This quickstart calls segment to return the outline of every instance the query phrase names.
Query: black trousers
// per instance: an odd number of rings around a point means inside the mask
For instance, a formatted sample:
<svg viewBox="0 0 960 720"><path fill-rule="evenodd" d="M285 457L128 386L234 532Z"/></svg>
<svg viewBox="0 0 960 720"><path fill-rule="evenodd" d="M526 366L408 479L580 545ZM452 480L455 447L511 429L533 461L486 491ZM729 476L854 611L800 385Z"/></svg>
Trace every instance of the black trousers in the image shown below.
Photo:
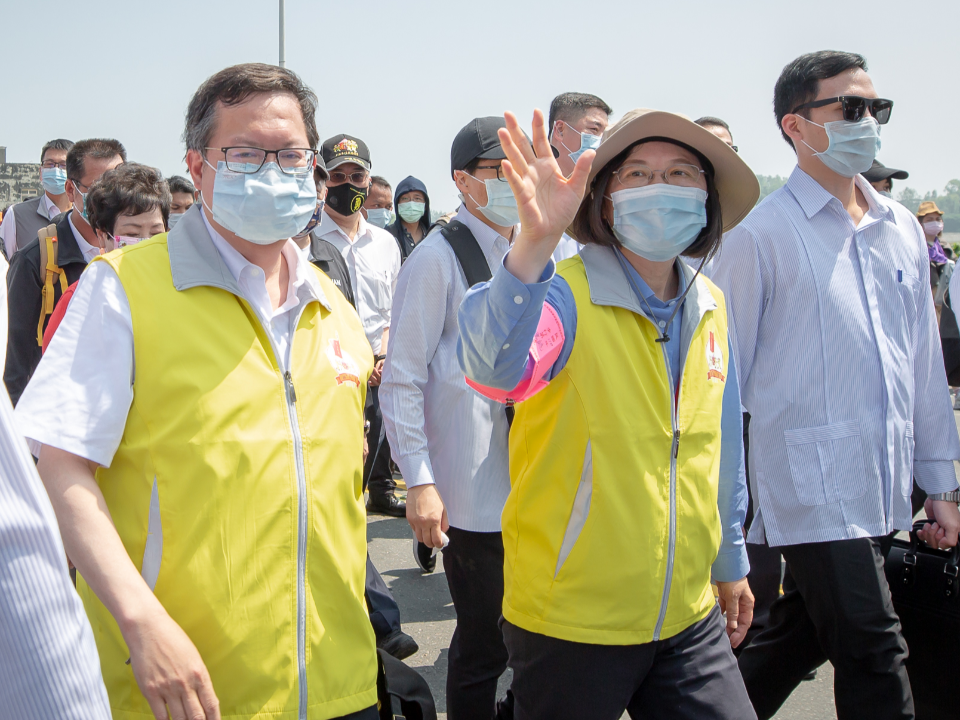
<svg viewBox="0 0 960 720"><path fill-rule="evenodd" d="M381 497L385 495L393 494L396 488L396 483L393 478L390 468L390 451L385 432L379 400L379 387L368 387L367 400L365 408L365 418L370 424L370 429L368 435L368 446L369 452L364 465L363 476L363 486L365 490L369 489L371 496Z"/></svg>
<svg viewBox="0 0 960 720"><path fill-rule="evenodd" d="M365 591L365 597L371 623L378 641L384 640L394 634L401 631L400 612L398 605L373 563L368 552L366 562Z"/></svg>
<svg viewBox="0 0 960 720"><path fill-rule="evenodd" d="M504 620L503 633L509 652L509 664L515 673L511 687L515 720L618 720L626 709L635 720L749 720L755 717L728 640L719 607L715 606L706 618L670 639L631 646L595 645L562 640L526 631Z"/></svg>
<svg viewBox="0 0 960 720"><path fill-rule="evenodd" d="M450 527L448 531L449 544L443 551L444 570L457 616L457 624L449 647L446 699L449 720L492 720L496 711L497 682L507 667L507 652L499 625L504 590L503 573L504 556L501 532L472 532Z"/></svg>
<svg viewBox="0 0 960 720"><path fill-rule="evenodd" d="M760 720L772 717L805 675L829 659L835 669L834 690L838 720L874 720L913 719L914 703L904 662L908 652L883 571L884 556L889 547L889 539L866 538L780 547L787 564L783 595L771 606L769 626L740 655L739 664L748 693Z"/></svg>

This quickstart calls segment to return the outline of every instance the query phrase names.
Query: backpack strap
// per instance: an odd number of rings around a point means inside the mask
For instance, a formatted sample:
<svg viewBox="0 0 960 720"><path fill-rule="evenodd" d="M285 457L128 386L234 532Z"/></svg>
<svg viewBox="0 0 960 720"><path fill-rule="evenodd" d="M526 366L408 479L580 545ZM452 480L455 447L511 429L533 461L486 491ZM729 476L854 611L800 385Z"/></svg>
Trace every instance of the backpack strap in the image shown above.
<svg viewBox="0 0 960 720"><path fill-rule="evenodd" d="M441 227L440 232L454 251L459 264L465 275L468 287L472 287L481 282L489 281L492 277L492 273L481 248L475 237L467 226L457 220L452 220L445 226Z"/></svg>
<svg viewBox="0 0 960 720"><path fill-rule="evenodd" d="M37 337L38 345L42 347L43 332L46 319L52 314L55 306L55 300L54 277L59 276L61 294L67 290L68 285L65 273L57 264L58 252L58 242L56 225L52 224L39 230L38 235L40 251L40 271L43 279L41 312L39 317Z"/></svg>

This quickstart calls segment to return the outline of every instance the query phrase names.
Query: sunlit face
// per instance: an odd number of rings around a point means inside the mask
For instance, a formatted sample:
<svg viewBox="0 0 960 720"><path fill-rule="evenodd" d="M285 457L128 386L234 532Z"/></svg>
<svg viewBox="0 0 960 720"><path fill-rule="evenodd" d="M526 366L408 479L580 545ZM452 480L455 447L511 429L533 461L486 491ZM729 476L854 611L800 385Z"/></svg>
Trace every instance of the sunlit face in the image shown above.
<svg viewBox="0 0 960 720"><path fill-rule="evenodd" d="M172 201L170 211L171 214L181 214L185 212L194 204L194 198L193 194L184 192L172 193Z"/></svg>
<svg viewBox="0 0 960 720"><path fill-rule="evenodd" d="M392 198L391 189L378 184L372 184L369 189L367 197L364 203L363 208L367 210L374 209L392 209L393 205Z"/></svg>
<svg viewBox="0 0 960 720"><path fill-rule="evenodd" d="M426 203L426 197L422 192L413 190L405 193L399 196L397 200L398 204L409 202L413 202Z"/></svg>
<svg viewBox="0 0 960 720"><path fill-rule="evenodd" d="M593 135L598 137L602 136L608 126L609 116L598 108L590 108L580 116L569 120L559 119L554 122L550 138L551 144L556 150L558 154L557 160L562 172L568 177L573 170L574 164L568 155L581 149L581 134Z"/></svg>
<svg viewBox="0 0 960 720"><path fill-rule="evenodd" d="M731 147L733 147L733 139L729 131L722 126L716 125L707 125L705 128L720 139L726 144Z"/></svg>
<svg viewBox="0 0 960 720"><path fill-rule="evenodd" d="M825 151L829 145L825 130L822 126L829 122L843 120L842 104L838 102L818 108L810 108L803 111L808 117L810 122L800 115L789 115L784 118L785 123L790 117L791 121L787 127L792 127L795 121L795 131L813 150L809 149L801 142L794 142L798 155L803 157ZM863 70L856 68L844 72L836 76L820 81L816 100L852 95L868 98L877 98L878 96L870 78Z"/></svg>
<svg viewBox="0 0 960 720"><path fill-rule="evenodd" d="M464 171L455 171L455 181L458 188L464 197L464 201L468 207L474 209L485 206L488 200L485 180L490 179L494 180L498 179L498 173L502 160L498 159L481 159L472 176Z"/></svg>
<svg viewBox="0 0 960 720"><path fill-rule="evenodd" d="M147 239L165 231L162 212L158 206L146 212L138 214L122 214L115 219L113 232L109 234L97 229L97 236L100 246L107 252L117 249L114 238L123 237Z"/></svg>

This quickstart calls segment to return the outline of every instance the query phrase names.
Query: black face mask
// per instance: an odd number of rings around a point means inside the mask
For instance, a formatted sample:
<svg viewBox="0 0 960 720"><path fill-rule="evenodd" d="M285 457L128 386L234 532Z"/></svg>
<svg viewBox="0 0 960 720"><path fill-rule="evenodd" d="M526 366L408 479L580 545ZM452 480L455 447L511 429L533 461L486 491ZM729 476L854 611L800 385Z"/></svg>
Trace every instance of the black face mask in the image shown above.
<svg viewBox="0 0 960 720"><path fill-rule="evenodd" d="M349 216L358 212L361 208L368 194L368 188L361 188L349 183L345 183L337 186L328 187L326 203L329 208L344 216Z"/></svg>

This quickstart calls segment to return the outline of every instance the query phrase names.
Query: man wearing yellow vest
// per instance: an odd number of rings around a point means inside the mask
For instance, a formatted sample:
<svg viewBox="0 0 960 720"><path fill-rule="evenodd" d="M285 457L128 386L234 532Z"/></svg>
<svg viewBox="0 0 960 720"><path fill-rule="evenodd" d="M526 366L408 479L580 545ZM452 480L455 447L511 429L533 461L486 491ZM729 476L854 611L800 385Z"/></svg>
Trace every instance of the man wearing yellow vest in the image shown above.
<svg viewBox="0 0 960 720"><path fill-rule="evenodd" d="M375 641L364 604L365 516L361 487L364 394L373 359L357 315L324 274L308 263L290 238L305 228L316 208L316 96L292 71L251 63L225 69L204 82L188 105L185 135L188 168L202 196L171 232L102 256L84 273L65 318L21 401L18 420L25 435L39 445L39 469L57 514L66 550L79 571L78 588L94 628L114 719L236 717L367 720L377 718ZM56 386L61 403L53 408L34 401L34 384Z"/></svg>
<svg viewBox="0 0 960 720"><path fill-rule="evenodd" d="M518 402L510 436L510 494L503 511L504 589L502 632L513 668L514 720L618 720L624 712L650 720L749 720L755 717L730 646L740 644L751 622L753 600L745 577L749 568L742 531L746 502L739 390L727 334L727 317L722 293L679 255L699 266L718 250L723 231L737 224L755 204L760 188L750 168L721 140L681 115L637 108L606 131L599 147L580 156L568 180L551 154L541 112L534 113L533 150L510 113L499 137L507 157L501 167L517 200L521 232L490 283L479 284L466 295L459 310L460 361L470 381L490 398ZM584 247L555 268L551 256L566 228ZM718 584L719 608L710 586L712 577Z"/></svg>

